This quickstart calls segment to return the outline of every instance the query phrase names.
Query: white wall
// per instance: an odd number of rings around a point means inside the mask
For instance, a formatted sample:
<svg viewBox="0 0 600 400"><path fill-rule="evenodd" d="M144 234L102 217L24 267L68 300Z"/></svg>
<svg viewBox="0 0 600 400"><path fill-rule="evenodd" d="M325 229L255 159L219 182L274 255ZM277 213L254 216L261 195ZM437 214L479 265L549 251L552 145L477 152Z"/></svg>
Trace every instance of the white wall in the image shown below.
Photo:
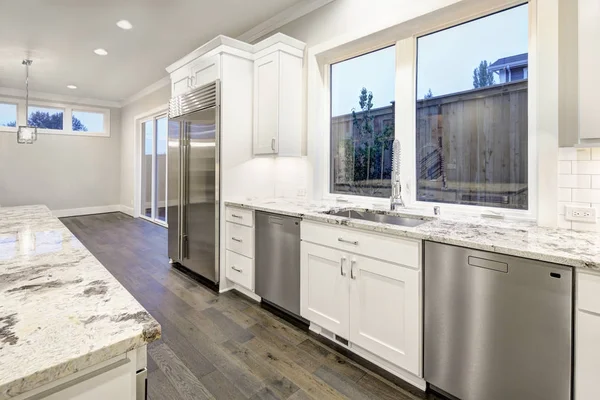
<svg viewBox="0 0 600 400"><path fill-rule="evenodd" d="M0 206L15 206L33 204L45 204L52 210L60 210L91 207L118 206L120 202L120 194L121 113L120 109L111 109L111 137L70 136L66 135L39 134L36 142L31 145L21 145L16 143L16 133L0 132Z"/></svg>
<svg viewBox="0 0 600 400"><path fill-rule="evenodd" d="M595 207L598 213L600 210L600 148L560 148L558 166L559 173L558 178L559 187L558 200L558 213L559 227L570 229L588 231L595 231L600 232L600 217L595 224L567 221L565 218L565 205L571 205L585 207Z"/></svg>
<svg viewBox="0 0 600 400"><path fill-rule="evenodd" d="M120 173L120 204L125 207L125 211L133 214L134 200L134 135L136 134L134 126L134 118L158 107L163 105L167 105L171 96L171 88L169 84L159 89L134 102L127 105L121 109L121 140L120 144L121 148Z"/></svg>

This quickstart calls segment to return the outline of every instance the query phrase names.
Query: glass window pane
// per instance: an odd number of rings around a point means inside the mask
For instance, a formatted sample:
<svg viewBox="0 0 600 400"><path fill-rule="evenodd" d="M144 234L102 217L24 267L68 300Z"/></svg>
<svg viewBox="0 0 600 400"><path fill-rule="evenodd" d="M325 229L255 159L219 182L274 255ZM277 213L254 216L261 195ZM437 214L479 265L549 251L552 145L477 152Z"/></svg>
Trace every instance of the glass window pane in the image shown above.
<svg viewBox="0 0 600 400"><path fill-rule="evenodd" d="M28 124L35 127L47 129L62 130L63 128L63 109L54 108L48 107L41 107L29 106L28 111Z"/></svg>
<svg viewBox="0 0 600 400"><path fill-rule="evenodd" d="M152 162L154 129L153 124L153 120L143 122L142 127L142 164L141 173L142 195L141 214L151 218L152 214Z"/></svg>
<svg viewBox="0 0 600 400"><path fill-rule="evenodd" d="M17 119L17 105L13 104L0 103L0 126L15 127L18 125L16 123Z"/></svg>
<svg viewBox="0 0 600 400"><path fill-rule="evenodd" d="M104 125L104 114L99 112L79 111L73 110L72 115L72 130L75 131L89 132L100 133L105 132Z"/></svg>
<svg viewBox="0 0 600 400"><path fill-rule="evenodd" d="M163 117L156 120L157 137L156 174L156 191L157 207L156 218L161 221L166 221L166 187L167 169L166 165L167 161L167 117Z"/></svg>
<svg viewBox="0 0 600 400"><path fill-rule="evenodd" d="M395 47L393 46L335 64L331 65L331 129L330 192L335 193L388 198L391 194L392 144L394 139L395 113L394 101L395 81Z"/></svg>
<svg viewBox="0 0 600 400"><path fill-rule="evenodd" d="M418 38L417 63L416 143L417 200L421 201L528 210L528 90L527 73L528 51L528 6L524 5Z"/></svg>

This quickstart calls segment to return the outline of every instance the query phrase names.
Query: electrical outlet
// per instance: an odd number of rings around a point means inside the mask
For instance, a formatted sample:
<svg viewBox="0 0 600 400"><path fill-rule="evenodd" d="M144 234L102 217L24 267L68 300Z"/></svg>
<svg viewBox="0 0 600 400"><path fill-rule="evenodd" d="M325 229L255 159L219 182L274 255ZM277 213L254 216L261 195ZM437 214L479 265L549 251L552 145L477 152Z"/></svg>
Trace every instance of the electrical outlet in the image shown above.
<svg viewBox="0 0 600 400"><path fill-rule="evenodd" d="M581 207L571 206L567 205L565 211L565 219L571 221L583 222L592 223L597 223L597 212L596 208L592 207Z"/></svg>

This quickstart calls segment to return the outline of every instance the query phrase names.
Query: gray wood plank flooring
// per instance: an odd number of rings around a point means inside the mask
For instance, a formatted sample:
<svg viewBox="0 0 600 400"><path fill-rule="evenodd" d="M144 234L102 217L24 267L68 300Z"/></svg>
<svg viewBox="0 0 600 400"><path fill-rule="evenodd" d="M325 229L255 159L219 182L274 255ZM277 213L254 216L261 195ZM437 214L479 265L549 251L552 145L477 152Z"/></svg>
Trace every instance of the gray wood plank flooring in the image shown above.
<svg viewBox="0 0 600 400"><path fill-rule="evenodd" d="M98 259L162 325L163 335L160 340L149 345L148 370L148 397L152 400L209 399L296 399L389 399L408 400L439 399L435 395L424 393L414 388L398 386L358 364L304 331L264 309L260 305L236 293L217 294L170 265L166 254L167 232L165 228L140 219L134 219L121 212L60 219Z"/></svg>

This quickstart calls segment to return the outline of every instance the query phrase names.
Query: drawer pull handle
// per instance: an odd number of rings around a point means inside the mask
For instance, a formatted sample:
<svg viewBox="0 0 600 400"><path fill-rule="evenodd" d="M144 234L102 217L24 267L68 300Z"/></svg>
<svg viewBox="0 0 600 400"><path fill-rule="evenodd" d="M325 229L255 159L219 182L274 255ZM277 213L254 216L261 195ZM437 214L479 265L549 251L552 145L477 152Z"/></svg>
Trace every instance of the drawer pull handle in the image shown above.
<svg viewBox="0 0 600 400"><path fill-rule="evenodd" d="M232 237L232 240L236 242L241 243L243 242L243 240L235 237Z"/></svg>
<svg viewBox="0 0 600 400"><path fill-rule="evenodd" d="M234 271L242 273L244 271L241 269L239 269L234 266L231 266L231 267Z"/></svg>
<svg viewBox="0 0 600 400"><path fill-rule="evenodd" d="M344 262L346 261L346 257L342 257L340 260L340 270L341 276L346 276L346 273L343 268Z"/></svg>
<svg viewBox="0 0 600 400"><path fill-rule="evenodd" d="M342 238L343 237L339 237L338 240L340 242L346 243L354 245L358 245L358 241L347 240Z"/></svg>
<svg viewBox="0 0 600 400"><path fill-rule="evenodd" d="M234 218L243 219L243 216L238 215L234 214L232 214L230 215Z"/></svg>
<svg viewBox="0 0 600 400"><path fill-rule="evenodd" d="M351 271L350 269L351 275L351 279L355 280L356 279L356 275L354 273L354 265L356 264L356 260L351 260Z"/></svg>

